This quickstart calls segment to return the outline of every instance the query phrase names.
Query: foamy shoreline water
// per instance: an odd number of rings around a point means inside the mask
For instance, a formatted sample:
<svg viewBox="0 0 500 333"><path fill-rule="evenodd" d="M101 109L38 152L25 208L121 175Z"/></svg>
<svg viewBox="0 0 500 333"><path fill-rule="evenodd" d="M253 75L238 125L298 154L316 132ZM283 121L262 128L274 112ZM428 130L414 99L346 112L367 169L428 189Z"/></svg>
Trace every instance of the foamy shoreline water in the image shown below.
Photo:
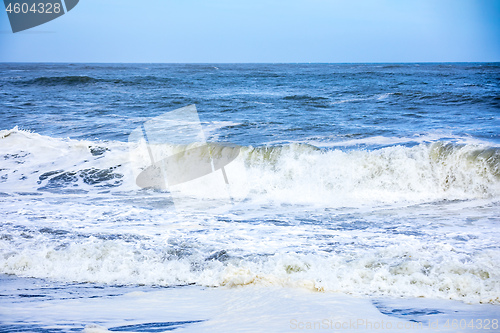
<svg viewBox="0 0 500 333"><path fill-rule="evenodd" d="M117 331L156 332L174 329L183 332L237 331L242 332L260 331L279 332L314 331L338 331L357 332L361 331L456 332L461 322L469 325L472 321L476 329L470 327L464 331L478 332L485 331L477 327L498 318L497 306L492 305L467 305L460 302L426 299L376 298L358 298L339 293L318 293L299 288L256 287L234 288L204 288L193 286L166 288L157 288L134 286L107 286L91 284L68 284L54 283L47 280L25 279L2 275L0 313L1 323L0 330L7 332L16 329L41 332L64 331L82 331L89 333Z"/></svg>
<svg viewBox="0 0 500 333"><path fill-rule="evenodd" d="M379 295L452 299L472 303L498 303L500 268L497 261L497 233L487 234L482 229L496 230L498 184L498 149L481 146L457 146L440 142L412 147L392 147L370 152L354 151L350 153L331 151L324 153L306 145L255 148L241 147L240 161L228 170L229 179L246 172L245 179L254 181L235 185L249 189L243 201L227 212L176 212L168 199L168 193L137 190L131 173L127 145L117 142L99 143L54 139L12 129L4 132L2 149L12 167L5 170L5 182L1 184L5 236L1 241L3 255L0 264L3 273L68 281L173 286L193 283L202 286L276 285L364 295ZM480 213L482 218L463 217ZM434 225L435 221L444 217L444 223ZM94 147L99 147L103 153L95 154ZM193 201L200 200L193 191ZM55 204L60 210L54 215ZM297 212L292 206L302 206Z"/></svg>

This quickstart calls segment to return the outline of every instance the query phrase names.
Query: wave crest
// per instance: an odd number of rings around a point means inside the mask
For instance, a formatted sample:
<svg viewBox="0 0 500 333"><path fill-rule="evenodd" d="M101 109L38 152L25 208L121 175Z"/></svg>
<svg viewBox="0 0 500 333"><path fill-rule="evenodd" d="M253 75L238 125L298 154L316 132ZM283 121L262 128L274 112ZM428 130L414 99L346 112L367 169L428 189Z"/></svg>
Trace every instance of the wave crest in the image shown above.
<svg viewBox="0 0 500 333"><path fill-rule="evenodd" d="M370 151L366 150L322 150L312 145L295 143L277 146L260 147L210 144L213 156L232 154L238 157L226 167L230 184L237 193L249 193L249 199L269 202L310 203L328 206L346 206L380 203L487 198L497 197L500 193L500 148L476 144L456 144L440 141L432 143L422 143L414 147L393 146ZM2 143L0 154L3 158L5 166L1 172L0 187L19 188L26 184L30 191L69 186L89 190L99 190L104 185L122 190L136 190L135 175L152 164L146 150L136 156L138 166L129 162L134 148L133 144L120 142L97 142L56 139L15 129L0 132ZM163 152L168 155L188 150L197 144L185 146L163 144Z"/></svg>

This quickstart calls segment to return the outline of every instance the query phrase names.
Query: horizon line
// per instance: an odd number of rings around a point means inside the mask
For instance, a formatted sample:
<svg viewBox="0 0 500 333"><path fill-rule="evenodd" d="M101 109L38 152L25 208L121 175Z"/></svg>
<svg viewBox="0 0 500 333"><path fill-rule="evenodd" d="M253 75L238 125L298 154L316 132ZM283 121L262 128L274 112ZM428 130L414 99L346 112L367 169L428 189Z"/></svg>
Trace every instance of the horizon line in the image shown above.
<svg viewBox="0 0 500 333"><path fill-rule="evenodd" d="M74 62L60 61L0 61L0 64L168 64L172 65L177 64L185 64L216 65L251 64L264 64L287 65L295 64L299 65L318 64L459 64L482 63L500 63L500 59L495 61L421 61L399 62L326 62L84 62L78 61Z"/></svg>

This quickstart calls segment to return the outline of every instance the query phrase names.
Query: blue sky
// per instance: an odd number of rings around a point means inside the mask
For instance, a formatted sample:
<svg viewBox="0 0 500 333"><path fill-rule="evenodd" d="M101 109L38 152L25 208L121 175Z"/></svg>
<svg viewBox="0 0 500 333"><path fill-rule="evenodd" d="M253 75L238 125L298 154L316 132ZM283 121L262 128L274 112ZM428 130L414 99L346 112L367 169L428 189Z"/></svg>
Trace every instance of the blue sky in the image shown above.
<svg viewBox="0 0 500 333"><path fill-rule="evenodd" d="M252 62L439 62L500 61L500 0L250 0L81 0L74 9L62 17L24 32L12 34L4 6L0 15L0 62L158 62L162 63L189 62L217 63Z"/></svg>

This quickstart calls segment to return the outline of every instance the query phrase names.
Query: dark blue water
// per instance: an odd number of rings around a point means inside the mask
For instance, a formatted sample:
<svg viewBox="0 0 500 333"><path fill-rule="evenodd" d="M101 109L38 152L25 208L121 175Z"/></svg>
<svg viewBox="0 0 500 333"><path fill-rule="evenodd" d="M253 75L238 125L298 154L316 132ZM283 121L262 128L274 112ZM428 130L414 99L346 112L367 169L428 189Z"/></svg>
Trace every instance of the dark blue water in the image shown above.
<svg viewBox="0 0 500 333"><path fill-rule="evenodd" d="M0 64L0 115L2 130L17 126L46 136L126 141L131 131L146 119L189 104L196 104L202 122L229 121L236 123L220 131L216 139L246 145L258 145L269 143L321 141L334 142L378 136L389 137L410 137L435 133L444 138L468 136L499 143L500 77L500 63L472 63L456 64L441 63L437 64L176 64Z"/></svg>

